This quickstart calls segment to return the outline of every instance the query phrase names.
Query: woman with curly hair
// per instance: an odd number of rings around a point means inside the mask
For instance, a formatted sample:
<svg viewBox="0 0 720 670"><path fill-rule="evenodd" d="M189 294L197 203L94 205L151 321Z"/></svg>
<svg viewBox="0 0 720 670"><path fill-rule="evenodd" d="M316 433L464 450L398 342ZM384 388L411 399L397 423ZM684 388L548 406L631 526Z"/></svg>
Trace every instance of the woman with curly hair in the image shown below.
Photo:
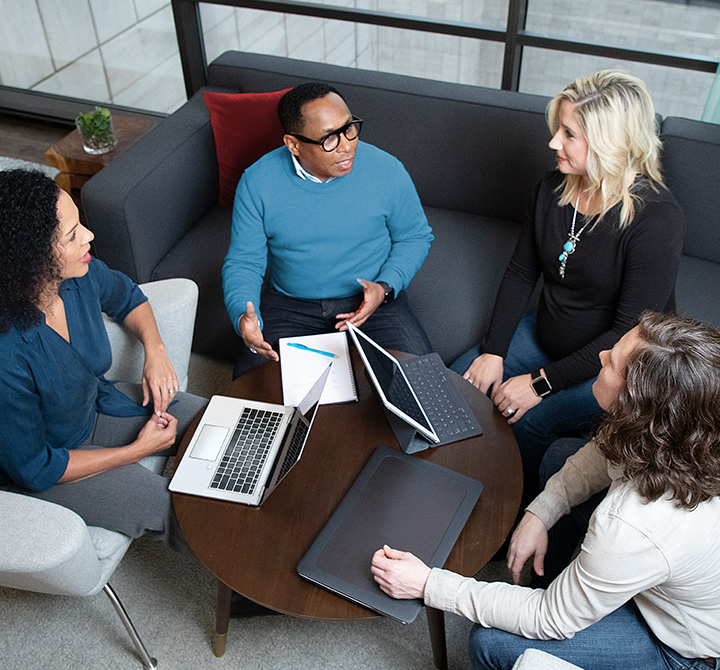
<svg viewBox="0 0 720 670"><path fill-rule="evenodd" d="M71 508L90 525L100 526L136 537L149 532L175 548L186 547L172 510L166 479L140 466L139 461L150 454L172 454L176 439L206 400L179 391L177 377L158 332L152 310L141 290L126 276L109 268L89 254L93 234L79 222L78 210L70 196L40 172L16 170L0 173L0 425L0 487L40 498ZM142 384L115 384L103 378L111 364L111 349L102 318L103 311L134 333L144 346L145 357Z"/></svg>
<svg viewBox="0 0 720 670"><path fill-rule="evenodd" d="M411 554L384 547L373 556L372 570L382 589L395 598L423 597L427 605L461 614L476 622L468 644L474 668L509 669L524 649L537 648L589 670L625 669L642 670L703 670L720 667L720 379L720 332L691 320L647 312L611 351L601 352L602 368L592 390L607 415L595 438L571 456L527 510L511 541L508 564L516 583L523 565L533 555L535 570L542 574L550 527L576 505L609 486L608 493L593 514L579 554L546 589L534 589L502 583L483 583L441 569L430 569Z"/></svg>
<svg viewBox="0 0 720 670"><path fill-rule="evenodd" d="M684 219L678 203L664 185L659 162L661 144L656 131L654 105L643 81L629 74L609 70L578 78L553 98L548 108L548 123L552 136L548 146L556 153L557 169L546 174L537 186L514 252L499 289L485 340L455 361L451 368L490 396L513 430L523 459L525 505L539 492L538 470L545 451L559 436L587 432L603 414L590 389L599 370L598 353L613 346L635 323L644 310L671 311L675 308L674 288L683 241ZM537 313L525 317L528 302L539 280L543 281Z"/></svg>

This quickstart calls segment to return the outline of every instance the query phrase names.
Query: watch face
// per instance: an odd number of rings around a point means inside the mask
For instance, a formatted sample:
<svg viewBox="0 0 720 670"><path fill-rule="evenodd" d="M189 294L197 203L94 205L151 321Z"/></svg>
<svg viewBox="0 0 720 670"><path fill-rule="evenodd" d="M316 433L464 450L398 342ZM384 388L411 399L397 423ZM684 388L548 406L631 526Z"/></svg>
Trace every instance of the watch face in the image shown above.
<svg viewBox="0 0 720 670"><path fill-rule="evenodd" d="M383 289L385 294L385 303L391 302L394 297L394 288L385 282L378 282Z"/></svg>
<svg viewBox="0 0 720 670"><path fill-rule="evenodd" d="M532 385L535 392L538 396L543 396L547 395L551 392L552 388L547 380L542 375L532 380Z"/></svg>

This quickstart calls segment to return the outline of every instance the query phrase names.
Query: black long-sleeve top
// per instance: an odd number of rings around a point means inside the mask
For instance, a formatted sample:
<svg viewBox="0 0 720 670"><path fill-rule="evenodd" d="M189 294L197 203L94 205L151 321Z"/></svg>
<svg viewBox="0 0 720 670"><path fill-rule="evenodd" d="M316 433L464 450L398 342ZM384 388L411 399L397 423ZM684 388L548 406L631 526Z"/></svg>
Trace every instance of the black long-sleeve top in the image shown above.
<svg viewBox="0 0 720 670"><path fill-rule="evenodd" d="M655 193L643 176L636 178L631 191L643 199L635 204L635 217L624 230L619 227L620 204L615 205L595 227L584 231L567 261L564 279L559 276L559 258L570 231L575 205L560 206L558 188L564 175L556 171L546 174L536 188L532 204L526 215L522 231L498 292L488 332L480 350L505 357L512 337L541 274L544 282L537 314L537 333L540 345L552 362L544 366L545 373L554 391L577 385L595 376L600 370L599 352L610 348L634 325L643 310L670 311L675 309L674 289L683 242L684 220L680 207L672 194L664 188ZM586 218L578 213L575 229L577 233L585 224Z"/></svg>

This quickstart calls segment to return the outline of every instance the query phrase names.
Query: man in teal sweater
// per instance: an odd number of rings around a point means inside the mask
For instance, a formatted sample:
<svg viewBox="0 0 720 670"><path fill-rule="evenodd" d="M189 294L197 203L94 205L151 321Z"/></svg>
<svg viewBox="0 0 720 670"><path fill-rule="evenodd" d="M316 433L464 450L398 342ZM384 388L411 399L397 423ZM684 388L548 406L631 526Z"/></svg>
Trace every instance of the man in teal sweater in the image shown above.
<svg viewBox="0 0 720 670"><path fill-rule="evenodd" d="M278 360L277 342L280 337L346 330L348 321L360 327L384 347L420 354L431 352L429 339L409 307L404 291L422 264L434 239L411 178L397 159L375 147L357 140L363 122L352 115L342 96L329 85L308 82L290 90L280 101L278 111L285 133L284 146L264 156L246 170L238 186L234 203L231 242L222 270L225 305L234 326L244 343L235 365L235 378L266 360ZM270 285L260 301L262 284L267 270Z"/></svg>

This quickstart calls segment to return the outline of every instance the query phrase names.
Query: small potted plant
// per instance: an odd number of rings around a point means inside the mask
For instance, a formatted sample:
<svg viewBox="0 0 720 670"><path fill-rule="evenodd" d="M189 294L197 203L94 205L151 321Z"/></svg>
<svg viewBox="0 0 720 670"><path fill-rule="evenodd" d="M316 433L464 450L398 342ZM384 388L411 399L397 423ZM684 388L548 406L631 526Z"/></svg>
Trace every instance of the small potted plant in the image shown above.
<svg viewBox="0 0 720 670"><path fill-rule="evenodd" d="M83 148L87 153L95 155L102 154L112 151L117 145L117 139L113 127L112 119L110 111L106 107L95 106L94 111L83 113L76 117L75 122L83 140Z"/></svg>

